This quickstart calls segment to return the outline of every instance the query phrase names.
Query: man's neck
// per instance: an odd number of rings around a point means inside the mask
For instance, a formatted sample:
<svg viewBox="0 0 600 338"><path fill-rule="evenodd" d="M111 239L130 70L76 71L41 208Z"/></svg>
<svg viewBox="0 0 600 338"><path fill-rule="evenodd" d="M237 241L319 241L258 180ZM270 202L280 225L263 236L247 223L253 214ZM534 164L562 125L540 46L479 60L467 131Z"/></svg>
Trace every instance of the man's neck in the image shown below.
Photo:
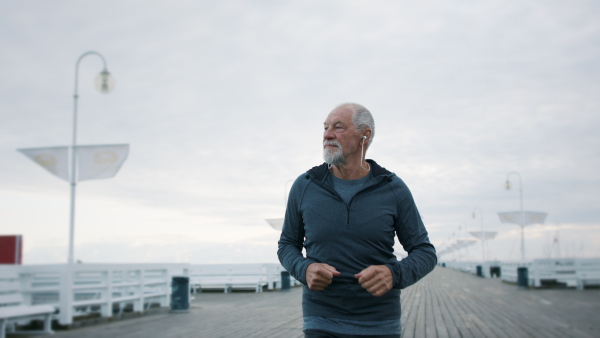
<svg viewBox="0 0 600 338"><path fill-rule="evenodd" d="M362 178L366 176L369 172L370 166L368 163L364 162L362 167L358 165L348 165L347 163L339 166L335 165L331 167L331 173L336 177L345 180L354 180Z"/></svg>

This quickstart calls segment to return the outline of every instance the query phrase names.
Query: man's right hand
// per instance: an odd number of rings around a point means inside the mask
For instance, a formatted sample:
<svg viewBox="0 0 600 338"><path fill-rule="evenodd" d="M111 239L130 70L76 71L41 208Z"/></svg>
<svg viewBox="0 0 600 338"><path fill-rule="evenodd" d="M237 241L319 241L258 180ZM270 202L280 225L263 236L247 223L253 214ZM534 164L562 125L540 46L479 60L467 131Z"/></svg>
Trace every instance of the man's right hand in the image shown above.
<svg viewBox="0 0 600 338"><path fill-rule="evenodd" d="M311 263L306 270L306 278L307 284L310 290L317 291L321 291L331 284L334 276L338 276L341 274L335 268L327 264L323 263Z"/></svg>

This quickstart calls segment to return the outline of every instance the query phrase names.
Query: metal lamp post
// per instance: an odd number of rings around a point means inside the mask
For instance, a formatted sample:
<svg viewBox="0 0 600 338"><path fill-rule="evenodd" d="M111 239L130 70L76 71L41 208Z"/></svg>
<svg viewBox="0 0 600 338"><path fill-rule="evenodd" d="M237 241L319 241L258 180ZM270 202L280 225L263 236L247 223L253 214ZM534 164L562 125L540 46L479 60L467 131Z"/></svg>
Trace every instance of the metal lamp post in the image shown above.
<svg viewBox="0 0 600 338"><path fill-rule="evenodd" d="M95 55L101 58L103 65L103 69L95 79L95 86L101 93L110 93L114 88L114 79L108 71L107 72L106 61L102 55L94 51L89 51L80 56L76 63L75 72L74 104L73 117L73 126L72 145L70 153L71 168L70 177L70 183L71 187L70 192L70 231L69 244L68 263L73 265L74 255L74 228L75 206L75 197L77 177L76 172L76 160L77 128L78 85L78 81L79 65L83 58L89 55Z"/></svg>
<svg viewBox="0 0 600 338"><path fill-rule="evenodd" d="M522 184L522 180L520 174L516 172L510 172L507 176L506 183L505 181L505 186L506 190L510 190L511 186L511 184L509 180L510 176L514 174L514 175L518 176L519 180L520 203L521 213L520 221L521 231L521 260L525 260L524 241L524 218L523 199Z"/></svg>
<svg viewBox="0 0 600 338"><path fill-rule="evenodd" d="M476 218L476 214L475 211L478 210L479 210L481 222L481 232L482 250L482 262L485 262L485 238L483 220L483 214L481 208L477 207L475 207L472 212L472 218Z"/></svg>

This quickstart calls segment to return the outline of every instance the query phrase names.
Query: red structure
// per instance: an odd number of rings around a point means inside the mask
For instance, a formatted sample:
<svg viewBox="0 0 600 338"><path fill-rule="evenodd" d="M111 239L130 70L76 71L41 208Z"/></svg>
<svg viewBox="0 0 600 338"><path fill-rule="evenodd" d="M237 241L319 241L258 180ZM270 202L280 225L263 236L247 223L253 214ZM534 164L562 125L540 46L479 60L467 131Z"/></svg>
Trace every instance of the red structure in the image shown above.
<svg viewBox="0 0 600 338"><path fill-rule="evenodd" d="M0 264L22 264L22 235L0 235Z"/></svg>

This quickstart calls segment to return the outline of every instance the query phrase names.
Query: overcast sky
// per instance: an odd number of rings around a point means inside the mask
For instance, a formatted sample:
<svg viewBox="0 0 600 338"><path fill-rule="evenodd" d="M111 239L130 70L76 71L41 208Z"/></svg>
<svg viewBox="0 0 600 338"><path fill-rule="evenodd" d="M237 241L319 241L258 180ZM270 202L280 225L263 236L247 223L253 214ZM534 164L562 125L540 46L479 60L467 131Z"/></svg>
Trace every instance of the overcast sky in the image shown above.
<svg viewBox="0 0 600 338"><path fill-rule="evenodd" d="M596 1L93 1L4 1L0 5L0 234L23 234L25 264L66 262L68 250L69 184L51 175L15 149L19 148L69 145L72 137L74 80L76 59L89 50L102 53L117 84L113 93L99 94L92 83L102 68L101 59L91 54L82 60L79 71L78 143L83 144L129 143L130 155L118 175L111 179L81 182L77 187L76 210L75 259L85 262L174 262L211 263L276 262L278 233L264 219L284 217L286 194L297 175L322 162L322 124L329 111L342 102L358 102L370 109L376 121L376 137L367 155L403 179L411 190L433 242L438 248L481 228L481 216L486 231L498 231L498 237L488 243L486 258L520 259L520 227L500 222L496 212L520 210L518 176L510 176L514 189L506 191L503 184L511 171L521 175L525 210L548 212L545 224L525 228L526 259L561 255L600 257L600 4ZM481 244L469 248L469 258L482 259Z"/></svg>

